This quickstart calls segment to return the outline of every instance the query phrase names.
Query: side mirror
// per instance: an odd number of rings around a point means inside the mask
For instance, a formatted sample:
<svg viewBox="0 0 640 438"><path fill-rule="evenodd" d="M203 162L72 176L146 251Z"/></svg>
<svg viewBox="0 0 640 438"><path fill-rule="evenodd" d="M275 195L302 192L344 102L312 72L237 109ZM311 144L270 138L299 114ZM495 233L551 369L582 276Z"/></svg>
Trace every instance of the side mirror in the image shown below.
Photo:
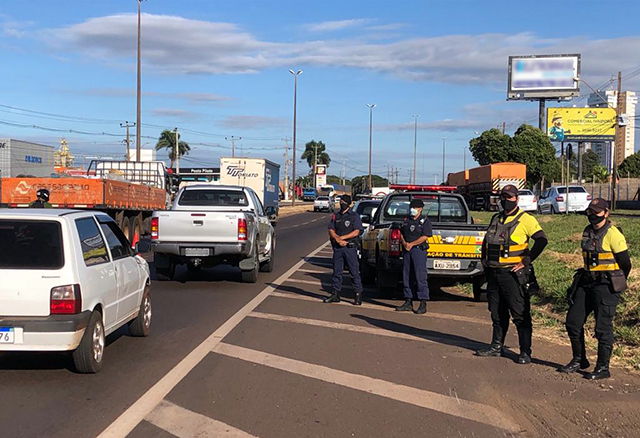
<svg viewBox="0 0 640 438"><path fill-rule="evenodd" d="M140 240L136 243L135 248L136 255L137 254L147 253L151 252L152 247L151 246L151 242L148 240Z"/></svg>
<svg viewBox="0 0 640 438"><path fill-rule="evenodd" d="M370 224L371 222L371 216L366 214L365 215L361 215L361 220L363 224Z"/></svg>

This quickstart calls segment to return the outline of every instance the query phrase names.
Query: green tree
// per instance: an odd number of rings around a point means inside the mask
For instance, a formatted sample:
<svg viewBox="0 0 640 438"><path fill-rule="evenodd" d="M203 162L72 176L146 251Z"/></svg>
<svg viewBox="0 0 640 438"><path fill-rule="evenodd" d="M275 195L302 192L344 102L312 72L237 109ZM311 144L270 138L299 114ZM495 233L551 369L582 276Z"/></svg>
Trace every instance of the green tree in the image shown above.
<svg viewBox="0 0 640 438"><path fill-rule="evenodd" d="M621 177L627 177L627 175L630 177L636 178L640 177L640 151L629 156L622 162L618 168L618 175Z"/></svg>
<svg viewBox="0 0 640 438"><path fill-rule="evenodd" d="M364 193L365 189L368 185L368 175L364 175L360 176L357 176L351 179L351 183L352 191L353 195ZM387 179L375 174L372 174L372 183L373 187L388 187L389 183L388 179Z"/></svg>
<svg viewBox="0 0 640 438"><path fill-rule="evenodd" d="M317 162L315 164L324 164L329 165L331 161L329 154L326 151L326 145L321 141L316 142L314 139L309 142L305 144L305 151L302 153L301 158L306 160L310 168L313 169L314 166L314 158L317 158Z"/></svg>
<svg viewBox="0 0 640 438"><path fill-rule="evenodd" d="M507 161L511 161L526 164L527 168L527 181L531 186L535 186L544 178L548 181L553 179L557 171L557 160L555 156L555 148L546 134L539 129L527 124L523 124L518 129L511 140L511 147L509 156Z"/></svg>
<svg viewBox="0 0 640 438"><path fill-rule="evenodd" d="M469 149L475 160L481 165L486 165L501 162L509 161L511 154L511 144L509 135L504 134L496 128L491 129L483 132L479 137L471 139Z"/></svg>
<svg viewBox="0 0 640 438"><path fill-rule="evenodd" d="M594 167L600 164L600 158L593 150L589 149L582 153L583 177L586 181L591 181L593 175L593 171ZM578 158L576 153L571 162L572 171L577 174L578 164Z"/></svg>
<svg viewBox="0 0 640 438"><path fill-rule="evenodd" d="M176 157L175 153L176 135L174 131L168 130L163 130L155 146L156 151L159 151L163 149L167 149L168 156L171 161L170 167L173 168L175 163ZM178 133L178 153L179 157L181 157L188 154L190 150L190 147L187 142L181 141L179 139L180 137Z"/></svg>
<svg viewBox="0 0 640 438"><path fill-rule="evenodd" d="M342 183L342 178L338 176L334 175L327 175L327 183L330 184L337 184L341 185ZM345 179L345 185L349 185L350 184L350 180L346 178Z"/></svg>
<svg viewBox="0 0 640 438"><path fill-rule="evenodd" d="M598 164L599 165L594 166L593 170L592 171L592 177L595 183L604 183L609 181L610 175L606 167Z"/></svg>

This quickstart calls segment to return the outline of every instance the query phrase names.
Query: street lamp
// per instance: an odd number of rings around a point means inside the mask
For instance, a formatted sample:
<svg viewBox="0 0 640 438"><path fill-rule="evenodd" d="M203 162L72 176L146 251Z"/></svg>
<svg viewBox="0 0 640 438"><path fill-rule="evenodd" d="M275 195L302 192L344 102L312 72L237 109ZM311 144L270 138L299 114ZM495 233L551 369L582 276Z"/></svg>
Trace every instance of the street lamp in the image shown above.
<svg viewBox="0 0 640 438"><path fill-rule="evenodd" d="M413 184L417 184L416 174L417 164L417 120L419 116L420 115L413 114L414 120L414 150L413 171Z"/></svg>
<svg viewBox="0 0 640 438"><path fill-rule="evenodd" d="M294 192L292 202L292 206L296 205L295 204L296 194L296 140L297 118L297 80L299 75L303 73L303 70L299 70L296 72L290 69L289 71L294 77L294 100L293 123L293 161L292 172Z"/></svg>
<svg viewBox="0 0 640 438"><path fill-rule="evenodd" d="M444 183L445 179L445 155L446 141L446 137L442 137L443 144L442 155L442 180Z"/></svg>
<svg viewBox="0 0 640 438"><path fill-rule="evenodd" d="M370 111L370 130L369 135L370 133L369 140L369 168L368 183L368 187L371 194L372 192L372 115L373 109L378 105L374 104L366 104Z"/></svg>
<svg viewBox="0 0 640 438"><path fill-rule="evenodd" d="M138 0L137 3L137 103L136 126L136 161L141 161L141 4L142 0Z"/></svg>

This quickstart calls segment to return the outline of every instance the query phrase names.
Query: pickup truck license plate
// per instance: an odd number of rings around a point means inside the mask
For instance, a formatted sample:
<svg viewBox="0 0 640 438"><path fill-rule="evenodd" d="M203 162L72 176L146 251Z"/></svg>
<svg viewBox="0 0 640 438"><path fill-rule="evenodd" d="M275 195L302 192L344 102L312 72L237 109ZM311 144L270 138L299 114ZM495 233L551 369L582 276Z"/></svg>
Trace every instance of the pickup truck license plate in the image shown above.
<svg viewBox="0 0 640 438"><path fill-rule="evenodd" d="M434 260L434 269L453 270L460 270L460 261L458 260Z"/></svg>
<svg viewBox="0 0 640 438"><path fill-rule="evenodd" d="M9 327L0 327L0 344L12 344L15 342L14 338L15 332L14 334L14 329Z"/></svg>
<svg viewBox="0 0 640 438"><path fill-rule="evenodd" d="M185 256L194 257L210 256L210 249L208 248L185 248Z"/></svg>

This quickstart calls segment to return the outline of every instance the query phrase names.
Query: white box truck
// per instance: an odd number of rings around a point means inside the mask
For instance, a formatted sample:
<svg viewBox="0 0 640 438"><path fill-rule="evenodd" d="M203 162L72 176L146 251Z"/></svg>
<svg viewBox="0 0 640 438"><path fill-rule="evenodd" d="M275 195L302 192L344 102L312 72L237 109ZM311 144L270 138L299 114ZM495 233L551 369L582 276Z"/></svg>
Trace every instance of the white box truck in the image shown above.
<svg viewBox="0 0 640 438"><path fill-rule="evenodd" d="M273 206L278 212L279 208L279 175L280 165L266 159L258 158L220 158L220 184L249 187L257 193L264 207Z"/></svg>

